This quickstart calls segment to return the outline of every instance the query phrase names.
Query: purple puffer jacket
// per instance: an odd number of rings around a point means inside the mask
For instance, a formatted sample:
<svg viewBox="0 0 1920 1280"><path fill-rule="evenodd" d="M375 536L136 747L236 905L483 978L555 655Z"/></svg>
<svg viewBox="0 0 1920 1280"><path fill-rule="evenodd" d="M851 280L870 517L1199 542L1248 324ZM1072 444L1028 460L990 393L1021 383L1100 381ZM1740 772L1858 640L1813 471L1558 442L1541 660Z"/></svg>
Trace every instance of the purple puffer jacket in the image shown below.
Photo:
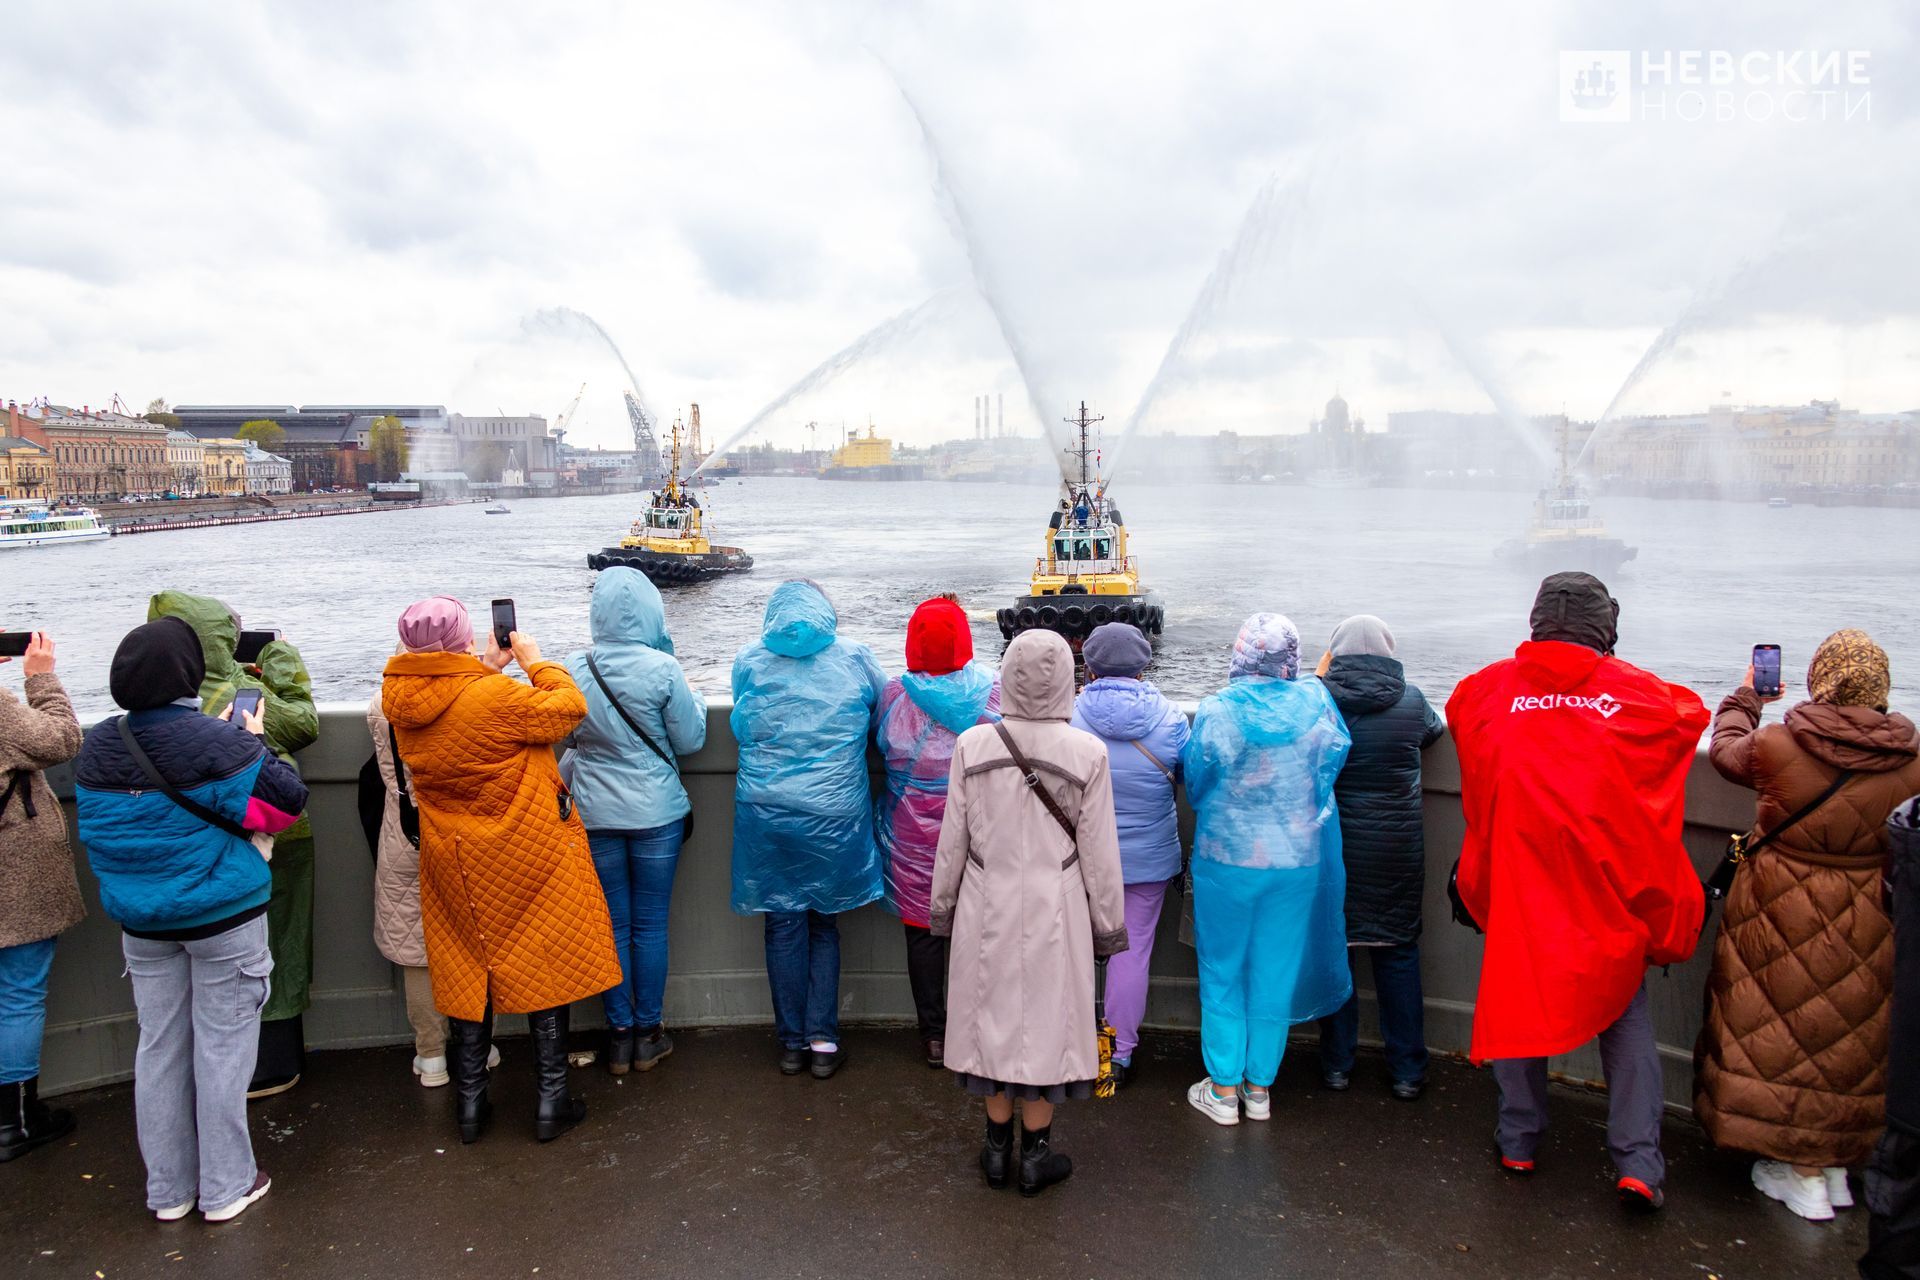
<svg viewBox="0 0 1920 1280"><path fill-rule="evenodd" d="M915 673L889 680L881 697L876 738L886 769L886 789L875 801L875 830L881 852L887 908L909 925L927 928L934 861L945 811L952 756L959 732L998 719L999 692L997 680L989 668L972 663L952 673L937 676Z"/></svg>

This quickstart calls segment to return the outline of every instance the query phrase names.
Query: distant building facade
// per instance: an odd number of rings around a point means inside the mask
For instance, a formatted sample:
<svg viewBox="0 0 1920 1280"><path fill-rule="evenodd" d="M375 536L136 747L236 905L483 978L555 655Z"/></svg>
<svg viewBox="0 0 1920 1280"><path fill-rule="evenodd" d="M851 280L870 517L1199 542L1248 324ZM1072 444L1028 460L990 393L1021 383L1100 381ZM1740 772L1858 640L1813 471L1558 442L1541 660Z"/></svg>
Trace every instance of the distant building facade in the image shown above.
<svg viewBox="0 0 1920 1280"><path fill-rule="evenodd" d="M266 496L291 493L292 489L292 467L288 458L262 450L255 442L245 441L244 470L244 485L246 494Z"/></svg>
<svg viewBox="0 0 1920 1280"><path fill-rule="evenodd" d="M475 480L493 479L479 472L499 470L501 483L552 487L559 479L559 439L550 433L546 417L535 415L472 416L454 413L447 420L456 445L459 467ZM511 468L522 473L520 480L509 480L504 472Z"/></svg>
<svg viewBox="0 0 1920 1280"><path fill-rule="evenodd" d="M244 496L247 491L247 474L246 465L248 442L233 438L202 439L202 478L200 491L203 496Z"/></svg>
<svg viewBox="0 0 1920 1280"><path fill-rule="evenodd" d="M166 437L166 453L172 481L172 491L182 497L194 497L199 495L203 481L205 447L199 438L184 430L169 430Z"/></svg>
<svg viewBox="0 0 1920 1280"><path fill-rule="evenodd" d="M8 414L8 434L31 442L47 452L54 466L54 496L93 500L108 500L133 495L157 495L165 492L172 481L166 458L166 428L140 419L104 410L38 404L24 408L10 404Z"/></svg>
<svg viewBox="0 0 1920 1280"><path fill-rule="evenodd" d="M1765 490L1782 488L1853 489L1920 483L1920 410L1877 415L1841 407L1837 401L1816 400L1802 406L1713 406L1704 413L1624 419L1602 426L1593 448L1593 470L1611 482L1653 487L1710 486Z"/></svg>
<svg viewBox="0 0 1920 1280"><path fill-rule="evenodd" d="M49 451L25 437L0 433L0 498L31 501L48 501L54 497L54 465Z"/></svg>
<svg viewBox="0 0 1920 1280"><path fill-rule="evenodd" d="M408 469L438 470L455 466L459 449L444 406L399 404L323 405L254 404L250 405L181 405L173 408L184 429L202 439L231 438L245 422L257 419L274 420L287 435L275 450L290 463L294 491L341 487L360 488L375 478L368 453L368 436L375 419L392 415L404 424L409 447Z"/></svg>

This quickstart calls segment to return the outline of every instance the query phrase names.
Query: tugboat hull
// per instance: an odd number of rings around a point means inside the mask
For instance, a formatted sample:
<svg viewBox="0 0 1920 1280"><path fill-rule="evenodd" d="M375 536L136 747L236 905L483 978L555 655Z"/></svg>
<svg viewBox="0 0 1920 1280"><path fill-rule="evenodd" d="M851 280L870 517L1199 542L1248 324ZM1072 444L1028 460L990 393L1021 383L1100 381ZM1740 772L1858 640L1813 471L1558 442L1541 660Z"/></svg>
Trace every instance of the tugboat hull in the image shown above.
<svg viewBox="0 0 1920 1280"><path fill-rule="evenodd" d="M1637 549L1616 538L1585 538L1533 543L1517 540L1505 544L1496 551L1496 557L1516 570L1539 576L1560 572L1577 571L1590 573L1604 579L1637 557Z"/></svg>
<svg viewBox="0 0 1920 1280"><path fill-rule="evenodd" d="M615 546L587 556L588 566L596 571L612 567L623 566L639 569L657 586L687 585L731 574L749 571L753 565L753 558L737 548L717 547L705 554L675 554Z"/></svg>
<svg viewBox="0 0 1920 1280"><path fill-rule="evenodd" d="M1010 607L999 609L997 618L1003 638L1009 640L1027 630L1051 630L1063 636L1076 648L1095 627L1114 621L1123 621L1135 626L1152 642L1161 634L1164 622L1164 609L1147 594L1126 596L1104 595L1056 595L1019 597Z"/></svg>

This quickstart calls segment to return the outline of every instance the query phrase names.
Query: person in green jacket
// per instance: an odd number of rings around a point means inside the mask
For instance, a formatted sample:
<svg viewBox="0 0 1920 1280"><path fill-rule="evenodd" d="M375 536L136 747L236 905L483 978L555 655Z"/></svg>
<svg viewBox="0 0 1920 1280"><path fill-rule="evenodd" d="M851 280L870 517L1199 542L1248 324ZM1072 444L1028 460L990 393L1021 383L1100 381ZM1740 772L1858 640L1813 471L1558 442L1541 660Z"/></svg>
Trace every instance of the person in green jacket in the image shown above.
<svg viewBox="0 0 1920 1280"><path fill-rule="evenodd" d="M271 862L272 891L268 911L269 945L274 964L270 995L262 1013L259 1054L248 1097L256 1098L284 1092L298 1083L304 1060L303 1014L308 1005L313 951L314 841L309 817L303 813L295 824L275 837ZM241 628L237 614L216 598L165 590L150 598L148 622L173 615L191 625L202 645L206 671L200 690L202 712L218 716L241 689L261 689L266 743L283 761L297 768L292 755L318 739L318 722L309 673L296 647L282 639L266 645L255 664L242 666L234 656Z"/></svg>

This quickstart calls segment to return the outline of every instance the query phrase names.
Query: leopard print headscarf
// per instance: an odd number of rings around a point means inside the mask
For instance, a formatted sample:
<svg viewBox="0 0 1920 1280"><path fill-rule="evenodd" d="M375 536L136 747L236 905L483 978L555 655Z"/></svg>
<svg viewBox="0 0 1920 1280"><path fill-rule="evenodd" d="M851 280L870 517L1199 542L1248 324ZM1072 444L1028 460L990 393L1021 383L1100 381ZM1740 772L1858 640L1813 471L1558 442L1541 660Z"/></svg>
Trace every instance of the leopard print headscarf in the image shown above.
<svg viewBox="0 0 1920 1280"><path fill-rule="evenodd" d="M1817 649L1808 669L1808 691L1814 702L1845 706L1865 706L1885 711L1889 701L1890 672L1888 656L1864 631L1845 628L1830 635Z"/></svg>

